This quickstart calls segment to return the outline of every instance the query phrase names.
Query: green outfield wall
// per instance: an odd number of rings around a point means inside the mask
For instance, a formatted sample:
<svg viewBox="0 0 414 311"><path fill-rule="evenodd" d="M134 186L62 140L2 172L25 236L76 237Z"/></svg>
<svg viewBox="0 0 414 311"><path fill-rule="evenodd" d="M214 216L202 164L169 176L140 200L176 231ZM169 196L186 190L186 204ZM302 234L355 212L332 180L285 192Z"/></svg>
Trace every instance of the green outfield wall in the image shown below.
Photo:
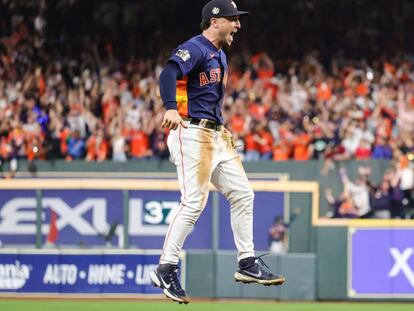
<svg viewBox="0 0 414 311"><path fill-rule="evenodd" d="M108 177L113 176L117 177L142 176L150 177L162 174L170 174L174 177L175 167L167 161L130 161L123 163L109 161L99 162L73 161L69 162L62 160L41 161L39 160L31 162L20 160L19 162L17 176L28 177L34 176L43 177L47 176L72 177L80 178L100 174ZM328 211L328 206L323 194L326 188L332 188L334 195L338 195L342 189L342 185L339 175L339 168L343 166L347 169L350 179L356 177L357 173L357 168L362 165L371 167L372 172L371 179L374 183L379 182L385 171L392 163L388 161L347 161L336 164L334 168L330 169L326 175L321 174L323 165L323 161L285 161L281 162L261 161L262 162L248 163L244 164L245 168L248 173L264 174L287 174L289 180L314 181L318 182L320 186L320 209L322 215ZM9 169L9 165L7 161L1 166L1 170L5 175ZM294 198L295 202L300 203L301 199ZM301 247L300 251L309 251ZM300 244L296 239L296 243Z"/></svg>
<svg viewBox="0 0 414 311"><path fill-rule="evenodd" d="M255 284L242 284L235 282L233 276L237 267L236 253L228 251L220 251L216 253L202 251L194 252L187 253L186 285L191 296L196 297L221 298L245 298L266 299L311 301L316 299L317 287L316 276L316 255L311 253L307 254L303 254L297 253L278 256L274 255L267 255L265 258L266 262L272 271L278 271L283 273L287 280L283 286L275 287L267 287Z"/></svg>
<svg viewBox="0 0 414 311"><path fill-rule="evenodd" d="M312 209L315 192L291 192L287 195L291 215L296 207L301 211L289 228L289 253L280 256L268 255L266 261L272 270L283 273L288 280L283 287L271 288L254 285L242 285L234 282L233 275L236 269L236 253L232 251L188 251L186 259L186 286L191 296L213 298L251 298L289 300L349 300L348 277L348 252L349 228L353 226L372 227L378 226L387 227L412 227L412 223L370 222L355 223L324 221L316 224ZM133 161L124 163L104 162L100 163L79 161L66 162L62 161L36 161L31 163L20 161L16 177L54 177L77 178L139 177L150 178L168 176L175 179L175 168L169 162L147 161ZM325 175L321 174L323 161L312 161L300 162L288 161L286 162L269 162L245 163L247 174L283 174L290 181L315 181L319 184L318 193L317 219L322 219L329 210L323 191L330 187L337 196L342 190L342 184L339 175L339 167L345 167L351 180L357 176L358 167L362 165L371 167L371 179L372 183L379 183L385 171L392 164L387 161L373 161L365 162L349 161L338 164ZM3 174L8 171L8 163L4 163L2 167Z"/></svg>

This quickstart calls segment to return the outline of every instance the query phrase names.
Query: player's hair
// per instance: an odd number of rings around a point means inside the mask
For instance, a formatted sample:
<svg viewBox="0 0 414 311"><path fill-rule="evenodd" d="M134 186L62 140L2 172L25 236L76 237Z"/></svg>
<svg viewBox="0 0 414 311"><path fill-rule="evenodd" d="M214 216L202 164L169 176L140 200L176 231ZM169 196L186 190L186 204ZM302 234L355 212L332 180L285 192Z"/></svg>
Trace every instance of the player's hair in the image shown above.
<svg viewBox="0 0 414 311"><path fill-rule="evenodd" d="M201 31L203 31L209 28L211 23L210 24L210 20L205 20L201 22L200 25Z"/></svg>

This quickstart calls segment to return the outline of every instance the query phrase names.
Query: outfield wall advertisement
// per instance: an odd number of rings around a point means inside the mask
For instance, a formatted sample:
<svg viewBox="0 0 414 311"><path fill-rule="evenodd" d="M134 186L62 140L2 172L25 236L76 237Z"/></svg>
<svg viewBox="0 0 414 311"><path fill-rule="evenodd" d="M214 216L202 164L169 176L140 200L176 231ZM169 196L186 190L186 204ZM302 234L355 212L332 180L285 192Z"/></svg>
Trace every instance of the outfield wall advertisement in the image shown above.
<svg viewBox="0 0 414 311"><path fill-rule="evenodd" d="M160 254L151 252L94 251L84 251L80 252L51 250L35 251L0 250L0 292L11 293L30 293L85 294L161 294L161 290L152 285L150 279L150 272L157 267ZM182 272L183 281L185 272Z"/></svg>
<svg viewBox="0 0 414 311"><path fill-rule="evenodd" d="M55 227L54 244L63 246L82 247L101 247L109 244L120 247L125 247L125 233L128 237L128 247L146 249L161 249L166 231L179 204L180 194L177 190L129 190L125 200L125 191L117 189L113 190L87 189L43 189L41 196L41 210L37 210L36 191L30 189L18 190L0 190L0 243L4 245L35 245L37 228L41 230L42 245L51 231L51 226ZM285 208L284 192L256 191L254 217L254 242L257 250L268 250L268 230L276 216L283 216ZM184 245L185 249L212 249L212 197L211 193L206 207L189 237ZM235 249L230 222L230 208L224 197L220 194L218 202L219 244L219 249Z"/></svg>
<svg viewBox="0 0 414 311"><path fill-rule="evenodd" d="M348 296L351 298L414 298L414 228L349 228L348 275Z"/></svg>

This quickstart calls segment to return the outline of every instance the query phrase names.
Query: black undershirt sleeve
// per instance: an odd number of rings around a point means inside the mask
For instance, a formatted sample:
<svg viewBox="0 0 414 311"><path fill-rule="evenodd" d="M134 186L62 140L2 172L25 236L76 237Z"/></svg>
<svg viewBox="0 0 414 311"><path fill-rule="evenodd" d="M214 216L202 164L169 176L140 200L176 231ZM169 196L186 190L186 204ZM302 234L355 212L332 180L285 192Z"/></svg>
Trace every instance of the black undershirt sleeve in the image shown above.
<svg viewBox="0 0 414 311"><path fill-rule="evenodd" d="M173 109L177 110L176 91L176 81L182 79L182 73L180 68L178 64L172 61L169 61L161 73L159 79L160 95L162 99L163 103L167 110Z"/></svg>

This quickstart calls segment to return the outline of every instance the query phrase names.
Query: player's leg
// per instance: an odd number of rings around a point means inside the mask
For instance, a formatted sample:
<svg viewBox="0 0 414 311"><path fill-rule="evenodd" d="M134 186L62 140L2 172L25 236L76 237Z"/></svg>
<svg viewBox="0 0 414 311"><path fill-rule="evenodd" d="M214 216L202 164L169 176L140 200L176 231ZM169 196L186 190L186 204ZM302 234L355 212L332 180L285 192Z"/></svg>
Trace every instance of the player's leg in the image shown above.
<svg viewBox="0 0 414 311"><path fill-rule="evenodd" d="M154 284L164 289L165 295L175 301L182 303L189 303L189 298L181 287L177 275L179 256L184 242L204 208L208 197L209 185L213 164L212 160L214 147L213 142L214 137L209 132L199 128L190 126L189 128L185 129L181 127L177 130L170 133L168 143L172 159L177 168L177 172L181 193L181 201L179 207L174 213L166 235L159 267L151 274L151 278Z"/></svg>
<svg viewBox="0 0 414 311"><path fill-rule="evenodd" d="M160 259L161 264L167 263L176 264L179 259L179 254L186 238L192 230L194 225L204 208L208 198L210 180L213 166L214 138L210 131L197 127L190 126L186 129L181 127L170 134L169 140L169 144L173 162L176 166L181 195L181 201L179 207L174 213L167 232L163 248L163 253Z"/></svg>
<svg viewBox="0 0 414 311"><path fill-rule="evenodd" d="M248 283L257 283L265 285L279 285L284 283L285 279L284 277L270 273L266 268L268 268L260 257L255 257L253 239L253 208L254 194L249 183L240 159L237 157L232 159L221 162L214 170L211 178L212 182L219 191L222 192L230 204L231 214L231 224L235 243L238 250L238 257L239 267L234 276L237 281Z"/></svg>
<svg viewBox="0 0 414 311"><path fill-rule="evenodd" d="M234 158L234 159L220 163L215 169L212 174L211 181L216 188L224 195L229 202L231 207L230 213L231 215L231 226L233 233L235 244L238 251L238 261L248 257L254 257L255 254L253 240L253 209L254 193L251 188L244 170L240 161L238 158Z"/></svg>

